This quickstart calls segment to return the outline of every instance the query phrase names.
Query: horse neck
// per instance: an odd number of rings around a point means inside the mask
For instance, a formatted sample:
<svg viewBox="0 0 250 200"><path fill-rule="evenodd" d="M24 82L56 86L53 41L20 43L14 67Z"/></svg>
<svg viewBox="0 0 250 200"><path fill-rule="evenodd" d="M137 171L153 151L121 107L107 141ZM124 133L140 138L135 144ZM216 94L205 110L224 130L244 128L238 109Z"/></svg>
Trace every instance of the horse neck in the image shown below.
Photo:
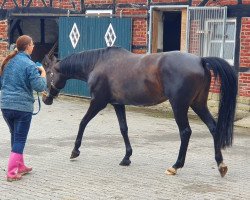
<svg viewBox="0 0 250 200"><path fill-rule="evenodd" d="M87 81L90 73L91 73L94 68L95 65L93 64L94 65L87 64L83 65L80 72L78 73L81 74L81 78L85 79L83 80L86 81Z"/></svg>
<svg viewBox="0 0 250 200"><path fill-rule="evenodd" d="M72 60L64 61L62 65L61 67L60 65L61 70L59 71L68 79L77 79L85 81L89 80L88 79L89 75L93 69L98 59L96 55L93 59L91 56L82 55L82 56L77 55L79 56L69 58Z"/></svg>
<svg viewBox="0 0 250 200"><path fill-rule="evenodd" d="M92 71L92 67L88 65L81 65L81 67L77 70L73 72L75 73L63 73L64 76L68 78L66 79L76 79L80 80L87 81L90 73Z"/></svg>

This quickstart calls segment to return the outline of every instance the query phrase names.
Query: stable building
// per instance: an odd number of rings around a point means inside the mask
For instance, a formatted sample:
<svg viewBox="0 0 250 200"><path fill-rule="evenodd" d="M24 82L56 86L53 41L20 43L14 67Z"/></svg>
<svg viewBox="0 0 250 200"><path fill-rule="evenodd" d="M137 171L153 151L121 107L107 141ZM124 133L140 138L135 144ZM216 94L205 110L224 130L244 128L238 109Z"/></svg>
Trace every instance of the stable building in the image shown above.
<svg viewBox="0 0 250 200"><path fill-rule="evenodd" d="M250 0L244 0L133 0L15 0L0 0L0 61L9 52L18 36L25 34L31 35L35 43L35 48L32 58L35 61L41 61L46 53L55 47L55 55L60 59L72 53L92 49L101 48L114 45L123 47L135 53L153 53L177 50L192 53L203 57L210 56L216 56L226 59L237 70L239 78L239 85L238 102L243 103L245 112L249 113L250 109ZM83 84L78 84L78 81L72 80L67 85L63 92L67 94L85 96L89 95L87 86ZM219 92L219 87L213 80L211 87L211 94L215 94Z"/></svg>

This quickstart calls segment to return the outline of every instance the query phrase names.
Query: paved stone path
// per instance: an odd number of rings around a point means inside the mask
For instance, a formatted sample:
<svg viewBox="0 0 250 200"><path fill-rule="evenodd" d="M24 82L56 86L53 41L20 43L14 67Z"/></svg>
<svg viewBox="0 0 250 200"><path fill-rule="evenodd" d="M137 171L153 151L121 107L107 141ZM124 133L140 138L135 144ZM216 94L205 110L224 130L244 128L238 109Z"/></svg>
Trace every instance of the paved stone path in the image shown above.
<svg viewBox="0 0 250 200"><path fill-rule="evenodd" d="M80 99L72 98L60 98L51 106L42 105L42 111L33 120L25 152L27 165L31 165L34 169L32 173L23 177L21 181L10 183L6 181L6 169L10 148L10 141L7 127L0 115L0 200L86 200L108 199L121 200L138 200L189 199L244 200L250 199L250 129L235 128L235 138L233 147L223 151L224 159L229 168L228 174L222 179L219 174L214 158L214 153L212 139L206 126L199 121L191 120L190 124L193 131L184 168L178 171L177 176L168 176L163 173L176 161L180 142L177 127L173 119L157 117L143 113L132 111L127 112L127 117L130 138L133 149L133 153L131 166L127 167L118 166L125 153L124 143L119 131L118 123L113 108L109 106L95 117L86 128L80 157L73 161L69 159L80 121L88 106L88 102Z"/></svg>

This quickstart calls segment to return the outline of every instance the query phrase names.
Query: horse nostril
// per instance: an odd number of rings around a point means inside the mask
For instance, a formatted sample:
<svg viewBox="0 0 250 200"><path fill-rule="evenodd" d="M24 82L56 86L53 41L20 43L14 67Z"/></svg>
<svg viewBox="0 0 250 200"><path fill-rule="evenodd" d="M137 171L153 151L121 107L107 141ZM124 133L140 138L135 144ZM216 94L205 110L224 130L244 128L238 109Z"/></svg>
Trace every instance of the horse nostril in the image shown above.
<svg viewBox="0 0 250 200"><path fill-rule="evenodd" d="M47 96L43 96L42 99L43 102L47 105L51 105L53 102L53 98Z"/></svg>

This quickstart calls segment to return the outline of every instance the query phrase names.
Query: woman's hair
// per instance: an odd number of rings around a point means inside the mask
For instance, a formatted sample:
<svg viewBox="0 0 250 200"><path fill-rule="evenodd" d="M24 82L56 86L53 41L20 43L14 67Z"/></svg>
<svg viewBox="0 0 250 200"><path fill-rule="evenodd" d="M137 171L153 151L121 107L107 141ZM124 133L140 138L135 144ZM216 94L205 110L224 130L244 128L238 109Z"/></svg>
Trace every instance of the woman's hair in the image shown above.
<svg viewBox="0 0 250 200"><path fill-rule="evenodd" d="M6 67L6 65L9 61L11 59L19 52L17 51L21 52L19 51L25 51L30 43L32 42L32 38L30 36L26 35L23 35L19 37L18 38L16 41L16 49L9 54L4 60L1 65L0 70L0 74L1 76L3 72L5 67Z"/></svg>

